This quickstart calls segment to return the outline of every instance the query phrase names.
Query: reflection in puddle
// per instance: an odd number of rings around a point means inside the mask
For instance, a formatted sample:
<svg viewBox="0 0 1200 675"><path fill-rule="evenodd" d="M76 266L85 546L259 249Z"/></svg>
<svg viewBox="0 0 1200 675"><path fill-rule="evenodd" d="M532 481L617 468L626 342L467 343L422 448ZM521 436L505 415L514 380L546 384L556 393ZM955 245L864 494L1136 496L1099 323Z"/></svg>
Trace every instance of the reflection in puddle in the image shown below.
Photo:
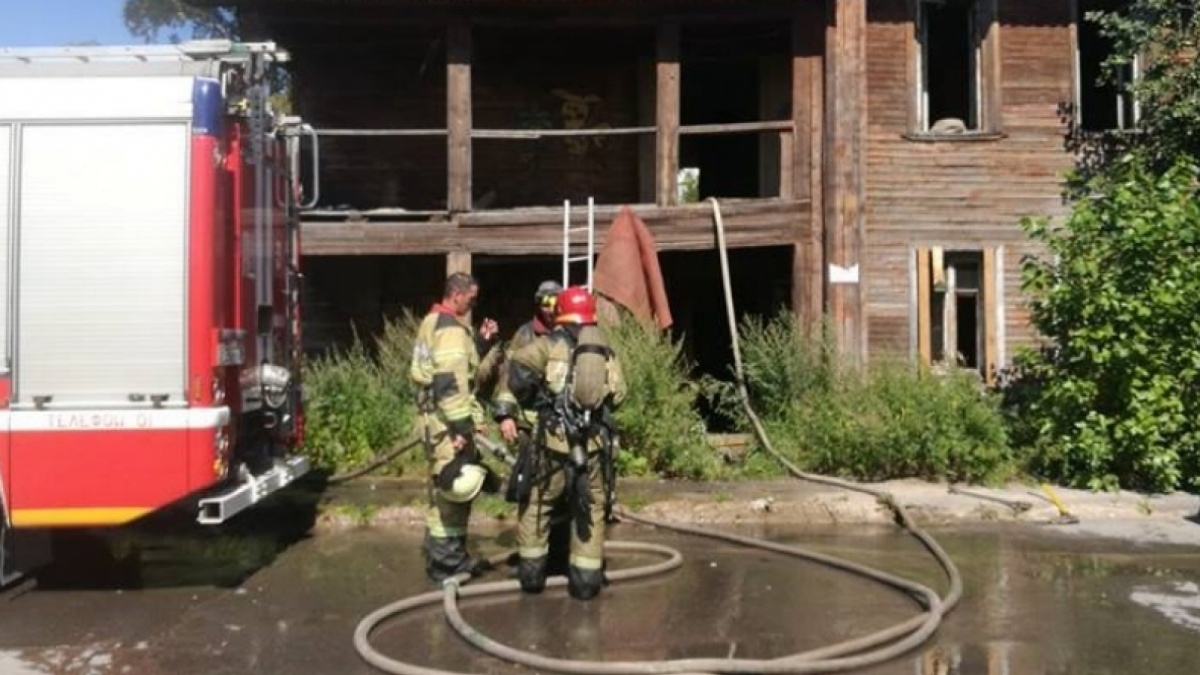
<svg viewBox="0 0 1200 675"><path fill-rule="evenodd" d="M0 673L7 675L43 675L43 671L36 670L32 668L25 662L10 652L0 650Z"/></svg>
<svg viewBox="0 0 1200 675"><path fill-rule="evenodd" d="M1132 592L1131 599L1138 604L1157 611L1173 623L1193 631L1200 632L1200 587L1194 582L1176 582L1159 587L1141 586Z"/></svg>

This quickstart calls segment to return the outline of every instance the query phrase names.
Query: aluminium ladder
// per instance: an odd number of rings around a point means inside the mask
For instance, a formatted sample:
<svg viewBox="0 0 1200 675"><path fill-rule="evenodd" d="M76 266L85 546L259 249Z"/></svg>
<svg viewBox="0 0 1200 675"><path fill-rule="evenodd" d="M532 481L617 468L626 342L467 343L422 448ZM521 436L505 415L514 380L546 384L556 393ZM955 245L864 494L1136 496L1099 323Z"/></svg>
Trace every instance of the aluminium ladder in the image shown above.
<svg viewBox="0 0 1200 675"><path fill-rule="evenodd" d="M563 241L562 285L565 289L570 286L570 272L572 263L583 262L587 263L586 288L590 294L593 290L594 263L595 245L595 214L594 197L589 197L587 201L587 222L585 226L572 227L571 220L571 200L564 200L563 223ZM571 256L571 234L580 232L586 232L586 254Z"/></svg>

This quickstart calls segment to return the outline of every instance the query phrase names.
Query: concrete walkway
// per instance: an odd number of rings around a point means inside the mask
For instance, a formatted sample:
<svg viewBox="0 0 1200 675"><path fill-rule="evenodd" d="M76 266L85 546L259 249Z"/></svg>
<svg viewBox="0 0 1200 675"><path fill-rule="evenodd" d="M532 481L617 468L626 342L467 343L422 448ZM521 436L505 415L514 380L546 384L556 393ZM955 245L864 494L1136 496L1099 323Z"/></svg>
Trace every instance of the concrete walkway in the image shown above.
<svg viewBox="0 0 1200 675"><path fill-rule="evenodd" d="M935 526L1006 521L1053 527L1066 534L1114 537L1136 542L1200 545L1200 495L1179 494L1149 496L1127 491L1109 493L1054 487L1050 491L1069 515L1066 519L1045 490L1035 484L1012 484L1002 488L955 486L970 494L951 492L949 485L913 480L905 480L863 485L891 493L922 525ZM626 508L653 518L689 523L817 525L891 523L893 514L871 495L794 479L759 481L699 482L630 479L620 482L618 502ZM350 490L329 494L317 530L340 530L358 526L421 527L423 490L412 482L367 478ZM473 517L478 525L513 523L516 508L493 496L478 501ZM371 507L362 506L362 495L370 495Z"/></svg>

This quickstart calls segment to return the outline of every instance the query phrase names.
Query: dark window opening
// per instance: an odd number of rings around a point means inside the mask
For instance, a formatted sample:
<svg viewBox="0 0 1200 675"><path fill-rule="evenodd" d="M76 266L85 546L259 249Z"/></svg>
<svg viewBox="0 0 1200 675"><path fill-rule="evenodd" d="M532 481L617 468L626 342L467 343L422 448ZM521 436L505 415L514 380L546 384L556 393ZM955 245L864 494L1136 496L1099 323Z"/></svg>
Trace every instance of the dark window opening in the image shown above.
<svg viewBox="0 0 1200 675"><path fill-rule="evenodd" d="M1114 54L1115 46L1111 39L1102 34L1100 25L1088 17L1092 11L1121 11L1128 4L1128 0L1077 0L1077 9L1079 112L1079 123L1082 130L1097 131L1132 128L1137 122L1137 111L1133 99L1126 91L1127 86L1132 82L1136 71L1135 64L1122 65L1115 79L1105 72L1104 62Z"/></svg>
<svg viewBox="0 0 1200 675"><path fill-rule="evenodd" d="M956 298L956 324L958 361L960 366L975 369L979 368L979 339L978 294L959 294Z"/></svg>
<svg viewBox="0 0 1200 675"><path fill-rule="evenodd" d="M928 276L918 280L918 350L927 365L974 370L986 379L997 358L995 342L1000 338L993 318L998 298L986 296L996 291L985 291L985 280L996 276L994 254L989 263L983 251L946 251L936 248L918 250L918 272Z"/></svg>
<svg viewBox="0 0 1200 675"><path fill-rule="evenodd" d="M757 60L684 63L681 69L681 125L745 122L758 119L759 73ZM710 197L740 197L753 198L759 196L758 158L759 144L755 134L721 134L717 135L683 135L680 140L680 168L698 168L697 182L694 197L697 201Z"/></svg>
<svg viewBox="0 0 1200 675"><path fill-rule="evenodd" d="M923 0L920 7L922 52L924 121L927 130L938 130L941 121L960 120L967 129L973 130L979 128L978 94L975 23L973 17L975 6L974 0Z"/></svg>
<svg viewBox="0 0 1200 675"><path fill-rule="evenodd" d="M682 31L680 76L680 124L684 126L741 123L790 118L790 70L786 68L764 72L764 61L774 60L785 65L790 57L790 28L786 25L750 22L719 25L686 25ZM681 190L685 195L681 202L710 198L754 198L779 196L777 185L763 195L765 178L763 140L770 134L750 133L684 134L679 139L679 161ZM783 92L781 101L772 101L779 92Z"/></svg>

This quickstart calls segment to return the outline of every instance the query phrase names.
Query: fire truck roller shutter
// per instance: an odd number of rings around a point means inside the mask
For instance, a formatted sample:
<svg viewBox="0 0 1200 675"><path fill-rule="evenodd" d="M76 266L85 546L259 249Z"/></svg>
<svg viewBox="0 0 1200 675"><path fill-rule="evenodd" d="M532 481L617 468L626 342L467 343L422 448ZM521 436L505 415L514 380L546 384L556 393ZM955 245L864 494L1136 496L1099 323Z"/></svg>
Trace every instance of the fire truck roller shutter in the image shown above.
<svg viewBox="0 0 1200 675"><path fill-rule="evenodd" d="M14 204L12 197L12 173L11 168L13 159L12 126L0 123L0 376L7 377L10 371L9 326L10 309L9 290L10 251L9 246L12 219L11 210Z"/></svg>
<svg viewBox="0 0 1200 675"><path fill-rule="evenodd" d="M26 406L38 397L51 397L49 405L128 404L140 395L148 406L153 396L168 395L167 404L183 404L186 385L186 280L189 164L189 126L186 120L172 121L26 124L20 129L19 204L16 226L18 259L16 352L14 361L15 401Z"/></svg>

